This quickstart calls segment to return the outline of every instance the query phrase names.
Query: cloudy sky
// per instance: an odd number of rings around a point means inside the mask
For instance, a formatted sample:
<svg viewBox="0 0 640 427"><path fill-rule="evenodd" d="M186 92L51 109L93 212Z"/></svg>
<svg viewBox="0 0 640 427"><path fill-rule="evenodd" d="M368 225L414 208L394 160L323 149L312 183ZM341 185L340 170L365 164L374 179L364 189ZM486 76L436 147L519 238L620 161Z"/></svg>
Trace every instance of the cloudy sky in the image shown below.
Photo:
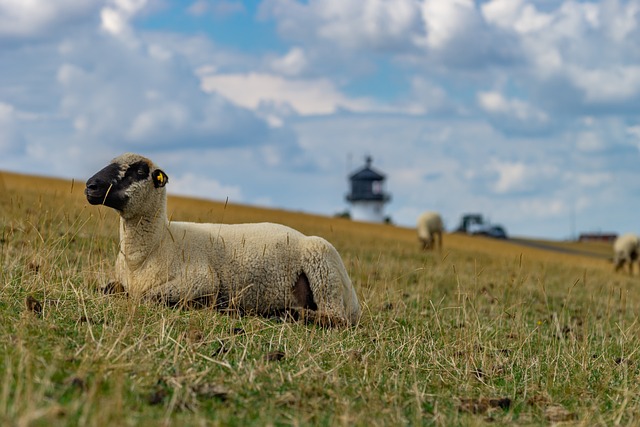
<svg viewBox="0 0 640 427"><path fill-rule="evenodd" d="M411 225L424 209L441 211L448 228L455 227L462 212L481 212L513 234L562 239L583 231L640 232L640 0L260 0L0 0L0 169L84 180L120 152L131 151L148 155L169 174L171 193L331 215L346 209L347 174L363 164L365 155L373 155L373 166L388 175L387 188L393 198L386 210L396 224Z"/></svg>

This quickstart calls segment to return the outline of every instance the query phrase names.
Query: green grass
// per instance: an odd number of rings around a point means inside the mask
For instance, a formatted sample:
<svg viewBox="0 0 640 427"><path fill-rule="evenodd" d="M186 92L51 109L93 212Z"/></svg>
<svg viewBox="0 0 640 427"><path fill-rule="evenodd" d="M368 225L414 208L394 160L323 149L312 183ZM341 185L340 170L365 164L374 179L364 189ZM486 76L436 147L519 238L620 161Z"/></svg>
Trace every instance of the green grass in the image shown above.
<svg viewBox="0 0 640 427"><path fill-rule="evenodd" d="M78 184L4 174L5 189L0 198L0 425L328 425L545 425L558 421L581 425L627 425L640 423L639 341L640 278L614 273L607 261L460 235L446 235L444 252L422 253L412 230L388 226L352 223L344 220L175 198L169 202L174 219L234 222L267 220L280 222L329 239L341 252L365 310L360 325L349 329L329 329L278 319L218 313L210 309L180 310L151 305L135 305L122 296L105 296L97 289L110 278L117 249L117 217L110 209L87 206Z"/></svg>

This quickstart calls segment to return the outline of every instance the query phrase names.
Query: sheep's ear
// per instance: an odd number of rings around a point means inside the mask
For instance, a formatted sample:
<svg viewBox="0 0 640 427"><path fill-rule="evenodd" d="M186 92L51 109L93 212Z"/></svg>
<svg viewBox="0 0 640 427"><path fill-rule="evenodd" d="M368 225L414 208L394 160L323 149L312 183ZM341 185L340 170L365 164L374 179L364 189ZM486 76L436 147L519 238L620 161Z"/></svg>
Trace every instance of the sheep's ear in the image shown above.
<svg viewBox="0 0 640 427"><path fill-rule="evenodd" d="M156 188L163 187L167 184L168 180L168 176L161 170L157 169L153 171L152 176L153 181Z"/></svg>

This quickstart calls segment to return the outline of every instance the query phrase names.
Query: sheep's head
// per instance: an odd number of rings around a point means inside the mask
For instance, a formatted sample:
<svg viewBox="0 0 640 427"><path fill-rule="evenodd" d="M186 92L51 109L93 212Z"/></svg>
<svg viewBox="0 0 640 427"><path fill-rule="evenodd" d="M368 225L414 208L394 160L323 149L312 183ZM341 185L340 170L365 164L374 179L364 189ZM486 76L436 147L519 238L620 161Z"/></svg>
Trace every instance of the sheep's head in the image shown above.
<svg viewBox="0 0 640 427"><path fill-rule="evenodd" d="M434 241L433 237L430 234L429 236L421 238L422 247L424 250L428 250L432 249Z"/></svg>
<svg viewBox="0 0 640 427"><path fill-rule="evenodd" d="M89 203L95 205L102 204L117 210L124 216L126 213L131 214L148 204L154 198L159 199L164 197L165 193L164 187L168 181L168 176L148 159L136 154L126 153L116 158L108 165L91 177L86 183L85 194Z"/></svg>

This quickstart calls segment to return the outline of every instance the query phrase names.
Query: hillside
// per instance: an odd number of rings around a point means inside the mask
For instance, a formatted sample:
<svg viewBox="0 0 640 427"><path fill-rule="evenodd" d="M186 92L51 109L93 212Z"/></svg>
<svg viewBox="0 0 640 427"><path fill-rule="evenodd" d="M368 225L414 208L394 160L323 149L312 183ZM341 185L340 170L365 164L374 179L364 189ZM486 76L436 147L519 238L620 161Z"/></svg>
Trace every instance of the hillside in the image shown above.
<svg viewBox="0 0 640 427"><path fill-rule="evenodd" d="M446 233L443 252L421 253L413 229L171 196L168 209L173 220L233 223L267 221L282 223L331 241L340 252L366 311L359 326L344 331L286 321L217 313L211 309L184 311L149 305L135 306L123 297L102 295L97 289L109 279L117 249L117 215L108 208L89 206L83 195L84 183L0 173L0 361L5 378L0 389L0 422L15 424L156 425L162 421L169 424L286 425L510 424L541 425L559 421L587 424L638 423L639 405L637 395L640 291L638 275L612 274L608 245L544 241L542 246L570 249L573 253L519 243Z"/></svg>

